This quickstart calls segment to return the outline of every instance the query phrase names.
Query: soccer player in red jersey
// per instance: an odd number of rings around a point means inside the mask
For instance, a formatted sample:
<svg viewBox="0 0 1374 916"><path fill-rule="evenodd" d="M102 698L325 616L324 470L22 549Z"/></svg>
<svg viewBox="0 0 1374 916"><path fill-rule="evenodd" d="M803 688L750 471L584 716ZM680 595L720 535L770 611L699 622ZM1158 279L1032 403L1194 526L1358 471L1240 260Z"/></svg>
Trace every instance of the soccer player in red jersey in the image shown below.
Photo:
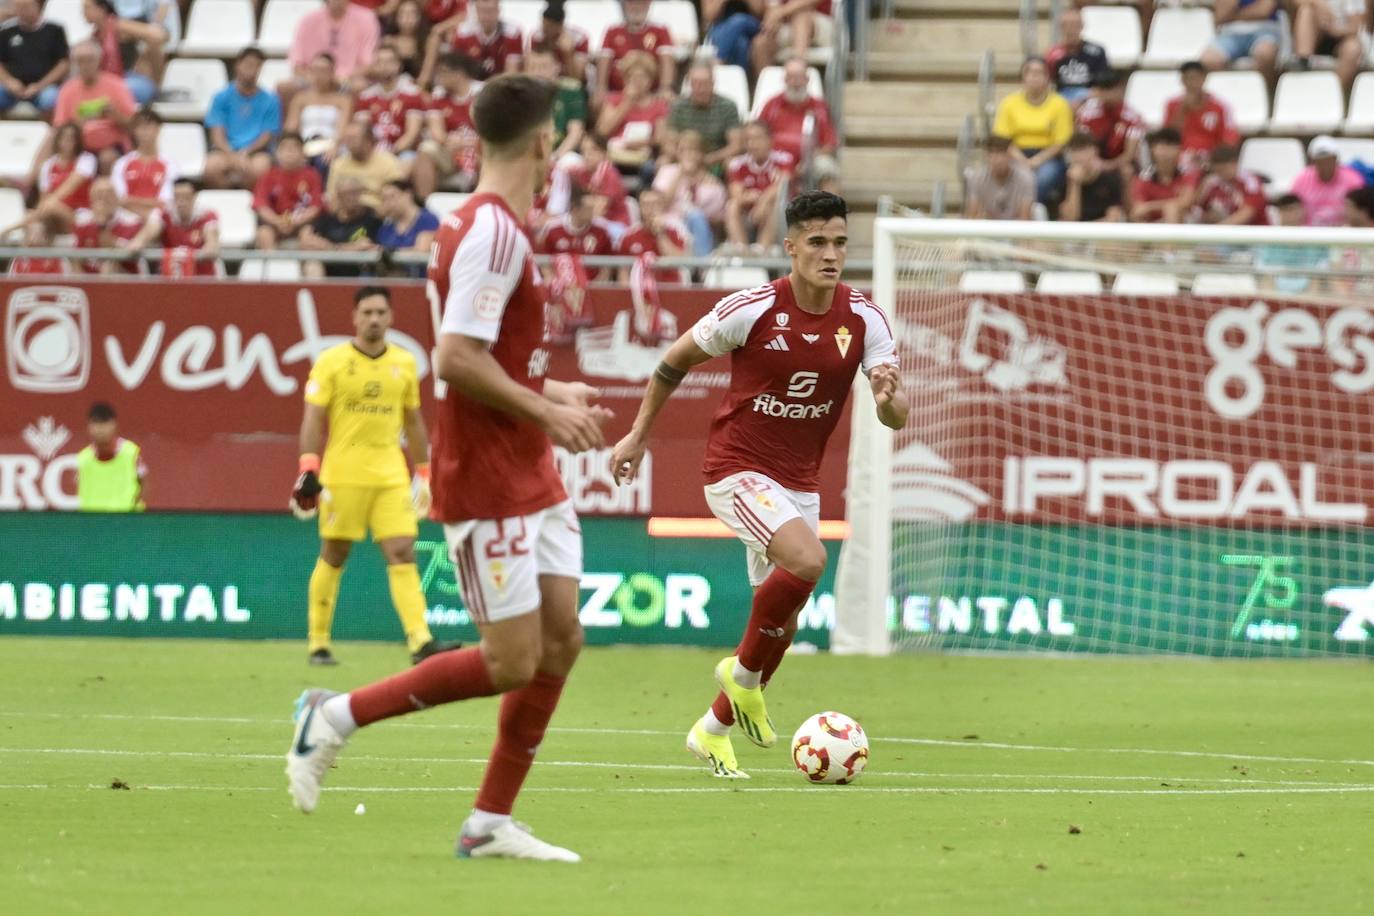
<svg viewBox="0 0 1374 916"><path fill-rule="evenodd" d="M366 117L370 122L379 148L400 156L407 153L413 154L420 140L426 106L419 88L404 73L401 57L394 47L383 45L377 50L372 69L377 80L359 92L355 100L354 117Z"/></svg>
<svg viewBox="0 0 1374 916"><path fill-rule="evenodd" d="M159 155L158 139L163 122L161 116L150 107L140 110L132 120L131 127L136 149L116 160L111 170L111 179L124 207L142 216L171 204L172 184L178 176L174 164Z"/></svg>
<svg viewBox="0 0 1374 916"><path fill-rule="evenodd" d="M552 443L576 453L600 446L609 411L588 404L593 388L545 378L550 353L543 348L545 303L528 240L518 221L543 183L553 142L554 85L522 75L505 75L488 82L473 109L483 147L484 171L474 196L443 220L432 250L426 291L440 324L435 371L444 384L431 452L433 518L443 523L465 604L481 635L480 645L432 656L407 671L343 695L315 689L301 695L287 766L291 793L300 811L315 809L324 777L349 737L359 726L468 698L502 694L497 739L472 812L459 832L458 857L502 857L577 862L577 854L544 842L511 819L511 811L582 644L578 591L583 564L579 525L553 461Z"/></svg>
<svg viewBox="0 0 1374 916"><path fill-rule="evenodd" d="M839 280L846 260L847 208L843 199L827 192L807 191L788 203L785 248L793 264L790 275L780 280L724 298L668 349L649 383L631 432L614 447L611 470L619 483L635 479L656 417L688 371L714 357L731 356L731 384L711 423L704 468L706 500L713 513L745 543L755 593L749 621L736 654L719 661L714 671L721 693L688 735L687 748L707 762L716 777L741 777L728 728L737 722L753 743L770 748L777 739L763 700L762 687L774 675L797 628L797 616L823 573L827 557L819 538L819 467L825 446L841 415L856 372L867 374L880 422L894 430L904 427L910 408L901 387L893 336L887 317L870 300Z"/></svg>

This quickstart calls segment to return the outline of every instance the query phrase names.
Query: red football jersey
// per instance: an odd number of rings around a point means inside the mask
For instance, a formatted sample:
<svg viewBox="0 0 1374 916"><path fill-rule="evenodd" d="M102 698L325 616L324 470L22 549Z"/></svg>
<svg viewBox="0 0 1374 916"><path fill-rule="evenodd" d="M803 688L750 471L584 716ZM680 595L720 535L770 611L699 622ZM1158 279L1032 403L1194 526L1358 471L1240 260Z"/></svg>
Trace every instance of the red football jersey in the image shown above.
<svg viewBox="0 0 1374 916"><path fill-rule="evenodd" d="M609 255L615 253L618 239L621 233L619 227L605 219L595 218L585 227L579 230L572 226L569 217L565 215L546 224L538 235L537 246L540 253L554 255L562 253L572 253L584 255ZM592 280L598 279L602 272L599 268L587 267L588 277Z"/></svg>
<svg viewBox="0 0 1374 916"><path fill-rule="evenodd" d="M1206 93L1202 107L1184 114L1180 130L1182 141L1183 161L1190 167L1204 167L1211 151L1220 145L1237 145L1241 138L1227 104ZM1175 125L1184 98L1180 96L1167 101L1163 124Z"/></svg>
<svg viewBox="0 0 1374 916"><path fill-rule="evenodd" d="M186 223L178 222L174 210L163 210L162 215L162 235L163 243L166 248L186 248L197 250L205 245L205 228L211 225L217 225L218 219L217 214L211 210L198 210L194 212L192 220ZM213 259L195 262L195 274L201 276L217 276L217 268Z"/></svg>
<svg viewBox="0 0 1374 916"><path fill-rule="evenodd" d="M471 110L477 94L483 85L479 82L472 82L467 96L460 98L449 97L441 86L434 90L429 105L430 110L440 112L444 120L445 127L448 132L469 132L476 135L475 125L472 119Z"/></svg>
<svg viewBox="0 0 1374 916"><path fill-rule="evenodd" d="M354 115L366 114L372 124L374 137L380 148L390 151L404 135L408 119L413 111L417 117L422 117L426 107L422 94L416 85L403 76L392 91L387 91L379 84L371 84L359 92L355 101Z"/></svg>
<svg viewBox="0 0 1374 916"><path fill-rule="evenodd" d="M763 191L772 186L780 177L791 174L795 161L790 154L775 148L761 164L747 154L742 154L733 158L730 162L727 171L727 184L741 183L746 190Z"/></svg>
<svg viewBox="0 0 1374 916"><path fill-rule="evenodd" d="M132 212L121 208L116 210L105 224L97 223L94 212L86 208L75 213L73 230L77 248L108 248L119 247L119 243L131 241L143 226L143 220ZM143 263L135 258L119 264L126 273L146 273ZM99 273L102 261L86 260L79 263L80 269L87 273Z"/></svg>
<svg viewBox="0 0 1374 916"><path fill-rule="evenodd" d="M253 203L254 208L265 208L277 214L295 213L323 203L323 185L318 171L308 165L290 172L275 165L255 183Z"/></svg>
<svg viewBox="0 0 1374 916"><path fill-rule="evenodd" d="M507 60L514 59L518 62L524 52L520 29L502 20L493 34L486 36L475 22L462 23L456 31L451 42L452 50L463 54L478 62L484 77L491 77L506 72Z"/></svg>
<svg viewBox="0 0 1374 916"><path fill-rule="evenodd" d="M828 312L818 315L803 311L797 306L788 277L724 298L693 327L693 339L711 356L731 356L731 383L710 425L704 470L708 484L738 472L762 473L786 488L806 492L818 491L820 464L827 441L837 425L857 371L897 362L893 336L886 315L865 297L845 284L838 284Z"/></svg>
<svg viewBox="0 0 1374 916"><path fill-rule="evenodd" d="M67 273L66 261L59 258L33 258L25 256L21 256L12 259L8 268L8 275L12 276L23 275L63 275Z"/></svg>
<svg viewBox="0 0 1374 916"><path fill-rule="evenodd" d="M570 24L565 23L562 30L572 38L572 51L567 55L559 48L550 48L559 59L560 71L569 74L575 55L590 55L590 42L587 32ZM523 50L528 53L532 48L546 46L542 22L524 36Z"/></svg>
<svg viewBox="0 0 1374 916"><path fill-rule="evenodd" d="M606 32L602 42L601 55L611 57L611 65L609 71L609 90L620 90L624 88L623 80L615 64L632 51L643 51L653 54L662 54L673 53L673 43L670 33L665 26L654 24L647 24L638 30L632 30L624 23L610 27Z"/></svg>
<svg viewBox="0 0 1374 916"><path fill-rule="evenodd" d="M757 118L769 127L775 148L790 153L795 160L800 159L805 121L808 116L813 117L817 148L834 150L838 145L838 138L826 103L821 99L810 97L800 104L792 104L782 93L767 101Z"/></svg>
<svg viewBox="0 0 1374 916"><path fill-rule="evenodd" d="M617 253L625 256L636 257L646 253L652 253L658 257L668 254L661 249L658 237L643 225L636 225L624 234L620 241ZM660 222L661 231L675 245L687 254L691 253L691 245L690 236L686 228L676 221L669 218L662 218ZM681 270L676 268L659 268L654 271L655 278L662 283L683 283L683 276Z"/></svg>
<svg viewBox="0 0 1374 916"><path fill-rule="evenodd" d="M1254 174L1239 172L1234 182L1228 182L1213 174L1204 178L1199 187L1197 205L1208 221L1214 223L1231 216L1247 205L1255 209L1249 225L1269 225L1267 210L1267 199L1262 182Z"/></svg>
<svg viewBox="0 0 1374 916"><path fill-rule="evenodd" d="M1146 129L1142 118L1127 105L1111 106L1103 104L1099 99L1091 97L1084 101L1078 110L1076 120L1078 129L1090 134L1096 139L1100 155L1105 159L1112 160L1122 155L1131 139L1138 140L1144 136Z"/></svg>
<svg viewBox="0 0 1374 916"><path fill-rule="evenodd" d="M627 192L621 175L613 163L604 159L595 169L589 171L582 165L571 171L570 178L593 193L607 198L607 205L604 216L607 221L627 226L632 221L627 199Z"/></svg>
<svg viewBox="0 0 1374 916"><path fill-rule="evenodd" d="M466 13L467 7L466 0L428 0L424 7L425 16L429 23L436 24L443 22L455 16Z"/></svg>
<svg viewBox="0 0 1374 916"><path fill-rule="evenodd" d="M517 383L541 392L550 354L542 347L545 331L545 296L534 264L530 242L506 202L497 195L477 194L443 220L435 238L428 274L427 295L434 306L443 308L440 334L457 334L488 341L492 356ZM440 401L432 446L434 518L443 522L513 518L554 506L568 497L553 461L551 442L539 426L478 402L450 387Z"/></svg>
<svg viewBox="0 0 1374 916"><path fill-rule="evenodd" d="M1132 180L1131 189L1131 197L1134 202L1152 202L1177 198L1186 191L1196 187L1198 180L1197 173L1177 171L1171 181L1163 181L1155 170L1148 170ZM1145 221L1156 221L1158 217L1154 216Z"/></svg>
<svg viewBox="0 0 1374 916"><path fill-rule="evenodd" d="M45 160L41 166L38 179L39 191L45 195L56 189L74 172L78 172L85 178L62 202L74 211L90 207L89 191L90 184L98 169L97 159L92 153L82 152L73 163L64 163L55 155Z"/></svg>
<svg viewBox="0 0 1374 916"><path fill-rule="evenodd" d="M158 158L147 159L134 151L119 158L112 168L110 177L116 191L121 199L132 197L143 199L157 199L167 206L171 203L173 183L177 176L174 166L166 160Z"/></svg>

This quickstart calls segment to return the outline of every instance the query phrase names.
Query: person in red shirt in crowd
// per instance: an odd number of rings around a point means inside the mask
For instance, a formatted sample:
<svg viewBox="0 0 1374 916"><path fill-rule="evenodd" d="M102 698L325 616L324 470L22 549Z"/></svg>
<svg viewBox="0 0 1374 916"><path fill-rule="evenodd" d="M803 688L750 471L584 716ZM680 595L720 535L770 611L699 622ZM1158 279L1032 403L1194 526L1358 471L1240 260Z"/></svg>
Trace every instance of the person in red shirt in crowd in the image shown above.
<svg viewBox="0 0 1374 916"><path fill-rule="evenodd" d="M565 24L566 15L563 0L548 0L540 23L524 37L524 51L527 56L534 49L547 50L557 58L562 76L584 84L590 52L589 36L585 31L572 25Z"/></svg>
<svg viewBox="0 0 1374 916"><path fill-rule="evenodd" d="M1121 171L1126 178L1132 177L1138 159L1140 142L1146 131L1144 121L1138 113L1125 104L1125 79L1119 71L1110 70L1098 76L1093 86L1091 96L1084 100L1076 114L1077 130L1091 135L1096 141L1104 167Z"/></svg>
<svg viewBox="0 0 1374 916"><path fill-rule="evenodd" d="M648 23L650 0L622 0L624 23L607 29L597 61L597 80L594 94L594 105L598 105L607 92L624 89L624 77L618 64L633 51L647 52L659 63L655 88L661 91L670 92L675 83L677 64L671 35L665 26Z"/></svg>
<svg viewBox="0 0 1374 916"><path fill-rule="evenodd" d="M81 126L85 148L96 155L105 170L129 147L128 126L137 109L133 98L123 78L101 70L101 50L93 41L77 43L72 53L75 75L62 85L53 114L53 126L58 127L69 122Z"/></svg>
<svg viewBox="0 0 1374 916"><path fill-rule="evenodd" d="M622 236L617 253L635 258L648 252L660 257L677 257L689 253L691 246L691 235L687 228L667 212L667 200L661 192L648 188L640 194L639 200L641 221ZM660 283L684 283L683 271L676 268L660 268L654 273ZM619 271L619 282L626 285L630 282L631 267L621 267Z"/></svg>
<svg viewBox="0 0 1374 916"><path fill-rule="evenodd" d="M172 203L167 209L153 211L144 225L130 245L136 248L145 248L160 241L165 250L164 259L175 259L179 262L173 270L164 262L162 274L173 276L223 276L223 267L217 260L220 244L217 214L213 210L198 208L195 184L188 179L180 178L174 184ZM194 255L203 252L207 255L206 259L192 259Z"/></svg>
<svg viewBox="0 0 1374 916"><path fill-rule="evenodd" d="M61 258L39 258L22 255L11 259L8 269L8 276L34 275L65 275L70 271L67 262ZM25 228L25 248L48 248L53 246L53 236L48 222L41 219L29 221Z"/></svg>
<svg viewBox="0 0 1374 916"><path fill-rule="evenodd" d="M1266 196L1263 183L1256 175L1239 170L1239 149L1234 146L1219 146L1211 153L1211 172L1200 183L1196 197L1196 212L1199 222L1210 224L1233 225L1269 225Z"/></svg>
<svg viewBox="0 0 1374 916"><path fill-rule="evenodd" d="M662 126L668 115L669 101L661 94L653 93L656 65L651 55L644 52L632 52L622 61L621 68L625 75L624 91L608 93L596 122L596 132L608 139L608 154L616 165L637 168L644 165L653 155L655 147L661 144Z"/></svg>
<svg viewBox="0 0 1374 916"><path fill-rule="evenodd" d="M354 104L353 117L369 119L379 149L386 150L403 159L412 158L421 138L426 105L418 86L403 74L403 65L399 54L394 48L384 45L378 49L371 70L375 81L358 93Z"/></svg>
<svg viewBox="0 0 1374 916"><path fill-rule="evenodd" d="M425 63L420 76L421 85L428 85L444 41L448 41L448 49L463 54L477 62L481 80L505 73L519 71L523 49L523 40L519 28L500 18L500 0L473 0L474 19L457 24L456 29L435 28L430 35Z"/></svg>
<svg viewBox="0 0 1374 916"><path fill-rule="evenodd" d="M767 126L759 122L752 122L744 128L745 152L731 160L727 171L728 201L726 215L726 230L729 243L738 250L748 247L751 228L756 234L755 248L759 251L777 242L778 198L796 166L790 154L774 148Z"/></svg>
<svg viewBox="0 0 1374 916"><path fill-rule="evenodd" d="M1177 130L1166 126L1147 135L1146 139L1152 166L1132 181L1130 216L1131 222L1151 222L1182 223L1192 207L1197 188L1197 173L1184 171L1181 166L1181 140Z"/></svg>
<svg viewBox="0 0 1374 916"><path fill-rule="evenodd" d="M580 185L596 198L593 202L595 215L623 227L632 222L631 212L628 204L628 194L619 171L609 159L607 140L594 132L584 136L580 147L581 163L571 169L572 184Z"/></svg>
<svg viewBox="0 0 1374 916"><path fill-rule="evenodd" d="M475 186L480 166L480 146L471 113L472 105L482 85L473 78L476 68L475 62L461 54L449 52L439 58L436 74L436 86L425 115L428 138L422 141L412 167L411 181L417 197L422 201L437 189L441 179L457 175L456 187L461 191L469 191Z"/></svg>
<svg viewBox="0 0 1374 916"><path fill-rule="evenodd" d="M132 212L121 207L118 195L110 179L101 177L94 180L90 188L90 207L77 211L74 220L74 232L77 248L131 248L144 224L144 219ZM138 258L121 262L91 259L79 262L80 272L91 274L146 273L145 267Z"/></svg>
<svg viewBox="0 0 1374 916"><path fill-rule="evenodd" d="M1192 61L1182 65L1180 73L1184 89L1183 94L1168 101L1165 108L1163 124L1179 133L1182 141L1182 162L1186 170L1205 170L1212 150L1221 145L1238 145L1241 136L1235 125L1230 109L1224 102L1204 90L1206 70L1200 62Z"/></svg>
<svg viewBox="0 0 1374 916"><path fill-rule="evenodd" d="M54 130L52 143L55 153L43 161L38 171L37 186L41 196L32 214L34 218L46 220L59 232L70 231L76 211L90 206L89 185L99 169L96 157L84 148L81 126L70 121Z"/></svg>
<svg viewBox="0 0 1374 916"><path fill-rule="evenodd" d="M553 255L565 253L596 256L611 255L616 252L623 231L622 227L594 215L593 195L575 182L570 190L568 212L563 216L545 223L536 241L536 249L539 253ZM603 272L601 268L588 268L587 273L590 280L601 278Z"/></svg>
<svg viewBox="0 0 1374 916"><path fill-rule="evenodd" d="M255 247L262 250L275 249L281 240L295 238L303 227L313 222L321 210L324 193L319 173L306 162L302 138L296 133L283 133L276 146L276 164L256 182L253 202L258 221Z"/></svg>
<svg viewBox="0 0 1374 916"><path fill-rule="evenodd" d="M838 166L834 158L838 145L838 138L826 100L811 95L808 88L809 72L805 59L792 58L784 66L784 90L767 101L757 119L768 127L773 139L773 146L792 155L795 161L801 162L804 129L808 117L812 119L814 161L814 168L817 173L838 174Z"/></svg>
<svg viewBox="0 0 1374 916"><path fill-rule="evenodd" d="M467 17L468 9L467 0L426 0L424 7L425 18L434 28L445 27L451 30Z"/></svg>
<svg viewBox="0 0 1374 916"><path fill-rule="evenodd" d="M125 207L143 217L171 203L173 182L178 176L175 165L158 154L158 139L163 121L152 108L143 108L135 116L131 125L136 149L117 160L111 171L111 180Z"/></svg>

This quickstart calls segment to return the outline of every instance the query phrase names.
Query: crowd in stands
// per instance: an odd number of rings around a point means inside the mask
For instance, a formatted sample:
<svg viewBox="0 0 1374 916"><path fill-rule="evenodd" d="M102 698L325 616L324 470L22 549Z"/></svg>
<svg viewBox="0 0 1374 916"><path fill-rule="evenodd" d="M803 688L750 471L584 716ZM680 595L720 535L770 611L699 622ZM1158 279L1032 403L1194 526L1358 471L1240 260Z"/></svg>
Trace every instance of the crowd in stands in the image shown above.
<svg viewBox="0 0 1374 916"><path fill-rule="evenodd" d="M62 26L44 19L41 0L0 0L8 19L0 30L0 110L51 124L26 180L17 182L29 208L8 239L39 246L69 238L78 248L163 246L160 270L175 275L224 271L213 261L221 246L218 217L196 197L200 189L251 193L252 246L272 250L404 252L426 250L440 218L424 205L435 192L470 192L480 176L481 154L470 112L485 79L520 71L559 85L549 181L528 218L538 251L554 255L763 253L777 248L781 199L809 183L836 188L838 139L826 100L814 96L806 55L817 15L829 14L829 0L705 0L700 12L702 45L683 48L650 14L651 0L621 0L622 19L597 40L569 20L562 0L548 0L538 24L525 32L502 15L501 0L327 0L298 20L279 76L263 77L269 57L255 46L242 47L229 62L229 81L211 97L203 118L205 157L194 184L159 148L165 105L179 101L177 88L160 82L179 46L184 8L175 0L83 0L91 37L70 42ZM716 89L717 66L737 63L752 79L781 61L781 87L746 121L742 106ZM114 273L159 269L158 259L122 261L76 260L74 271ZM304 265L306 276L357 275L360 266L321 259ZM39 272L60 262L16 258L18 269ZM417 273L382 258L382 271Z"/></svg>

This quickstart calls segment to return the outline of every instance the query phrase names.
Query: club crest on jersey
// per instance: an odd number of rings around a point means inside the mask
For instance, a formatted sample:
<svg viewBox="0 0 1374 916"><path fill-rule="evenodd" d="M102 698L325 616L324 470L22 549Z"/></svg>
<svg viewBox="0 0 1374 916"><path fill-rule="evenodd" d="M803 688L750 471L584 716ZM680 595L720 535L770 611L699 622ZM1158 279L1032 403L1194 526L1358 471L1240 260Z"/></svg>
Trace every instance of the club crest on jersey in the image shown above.
<svg viewBox="0 0 1374 916"><path fill-rule="evenodd" d="M846 326L841 326L837 331L835 335L835 340L842 358L847 356L848 350L852 341L852 336Z"/></svg>
<svg viewBox="0 0 1374 916"><path fill-rule="evenodd" d="M753 494L756 501L761 507L770 512L776 512L776 504L766 491L758 491Z"/></svg>
<svg viewBox="0 0 1374 916"><path fill-rule="evenodd" d="M498 592L503 591L508 579L507 571L502 560L492 560L489 564L488 569L489 577Z"/></svg>

